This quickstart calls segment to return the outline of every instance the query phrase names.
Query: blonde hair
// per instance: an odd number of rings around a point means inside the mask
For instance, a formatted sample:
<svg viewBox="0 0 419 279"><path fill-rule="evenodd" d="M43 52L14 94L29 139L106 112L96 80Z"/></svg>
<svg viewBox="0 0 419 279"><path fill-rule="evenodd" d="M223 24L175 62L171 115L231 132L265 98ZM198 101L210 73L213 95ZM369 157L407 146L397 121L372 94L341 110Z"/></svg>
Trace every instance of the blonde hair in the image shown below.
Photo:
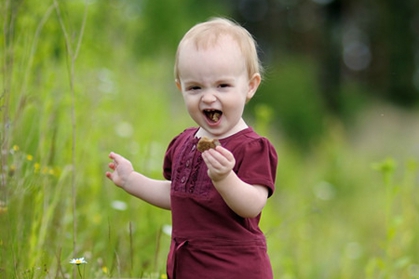
<svg viewBox="0 0 419 279"><path fill-rule="evenodd" d="M232 39L236 41L244 56L248 74L250 79L256 72L262 74L263 70L257 52L257 43L249 32L244 28L238 24L228 19L222 18L211 18L210 20L195 25L186 33L180 42L176 53L174 73L175 79L179 80L179 53L182 46L187 42L193 43L197 49L201 48L205 49L210 46L214 46L218 41L219 38L224 35L231 36Z"/></svg>

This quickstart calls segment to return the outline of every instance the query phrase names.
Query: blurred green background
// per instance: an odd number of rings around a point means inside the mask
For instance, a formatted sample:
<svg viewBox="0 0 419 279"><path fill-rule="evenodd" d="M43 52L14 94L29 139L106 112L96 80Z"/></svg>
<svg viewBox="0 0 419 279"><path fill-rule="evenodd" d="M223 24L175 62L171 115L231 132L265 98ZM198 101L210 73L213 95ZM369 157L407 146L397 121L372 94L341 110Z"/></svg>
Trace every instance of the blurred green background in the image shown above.
<svg viewBox="0 0 419 279"><path fill-rule="evenodd" d="M419 278L419 2L415 0L398 1L392 0L165 0L0 0L1 117L0 222L0 278L102 278L165 278L165 261L169 242L170 214L138 201L113 185L105 177L109 151L116 151L130 159L138 171L157 179L162 178L162 161L168 142L186 127L194 125L187 113L173 79L173 64L177 43L191 26L214 16L228 17L240 23L253 34L259 45L260 56L265 67L264 80L258 92L246 108L246 120L261 134L268 137L276 147L279 155L277 190L264 209L261 226L267 237L275 278ZM84 257L88 263L77 267L69 264L70 259Z"/></svg>

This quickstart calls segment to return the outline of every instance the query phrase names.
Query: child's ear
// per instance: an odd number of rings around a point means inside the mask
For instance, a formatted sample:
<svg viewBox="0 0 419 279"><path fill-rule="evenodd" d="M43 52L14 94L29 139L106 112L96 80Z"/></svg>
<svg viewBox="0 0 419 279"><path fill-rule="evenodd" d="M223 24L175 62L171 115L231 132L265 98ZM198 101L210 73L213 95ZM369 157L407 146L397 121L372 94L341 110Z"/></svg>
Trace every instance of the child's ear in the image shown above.
<svg viewBox="0 0 419 279"><path fill-rule="evenodd" d="M177 88L178 88L179 91L182 91L181 88L182 90L181 85L181 84L179 80L177 79L175 79L175 83Z"/></svg>
<svg viewBox="0 0 419 279"><path fill-rule="evenodd" d="M259 73L255 73L250 79L249 81L249 85L247 94L246 99L247 102L253 97L257 90L261 82L261 76Z"/></svg>

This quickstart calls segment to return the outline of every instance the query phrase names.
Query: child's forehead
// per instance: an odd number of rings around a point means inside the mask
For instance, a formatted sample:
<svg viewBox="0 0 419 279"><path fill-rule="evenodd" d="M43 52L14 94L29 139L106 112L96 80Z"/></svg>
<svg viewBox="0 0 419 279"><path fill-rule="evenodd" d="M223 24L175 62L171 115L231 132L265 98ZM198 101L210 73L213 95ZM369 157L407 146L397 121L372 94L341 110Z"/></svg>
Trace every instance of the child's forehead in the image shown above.
<svg viewBox="0 0 419 279"><path fill-rule="evenodd" d="M180 66L186 61L191 61L191 54L194 52L193 56L198 55L209 55L213 58L226 59L222 57L221 52L225 51L228 56L234 55L236 62L241 61L245 66L249 75L259 72L260 68L256 48L256 43L251 35L244 28L235 26L218 21L208 23L200 24L194 27L187 32L179 43L175 59L175 77L179 79L179 74Z"/></svg>
<svg viewBox="0 0 419 279"><path fill-rule="evenodd" d="M190 67L194 68L198 66L205 65L208 67L212 66L216 68L228 68L233 67L246 68L246 59L244 59L243 53L237 43L230 37L224 36L226 37L219 37L217 40L207 44L198 44L193 41L185 41L185 43L180 50L178 57L179 69L185 70L185 69Z"/></svg>
<svg viewBox="0 0 419 279"><path fill-rule="evenodd" d="M228 34L212 34L211 36L195 37L196 38L186 39L180 46L180 50L187 49L192 49L200 51L203 50L203 51L217 49L217 48L221 49L226 48L237 48L237 52L243 52L240 45L236 38Z"/></svg>

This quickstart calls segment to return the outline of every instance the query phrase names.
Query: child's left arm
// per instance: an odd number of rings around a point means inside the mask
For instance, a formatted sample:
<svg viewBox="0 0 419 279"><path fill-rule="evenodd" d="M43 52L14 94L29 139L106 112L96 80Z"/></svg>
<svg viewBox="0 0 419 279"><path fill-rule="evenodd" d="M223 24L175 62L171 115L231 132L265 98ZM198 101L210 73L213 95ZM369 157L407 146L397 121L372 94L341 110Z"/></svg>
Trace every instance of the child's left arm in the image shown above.
<svg viewBox="0 0 419 279"><path fill-rule="evenodd" d="M237 176L233 170L235 163L235 159L232 153L221 146L219 146L215 149L211 149L202 153L202 156L208 168L208 174L217 190L227 204L235 213L244 218L252 218L257 216L261 211L265 205L268 197L268 188L260 185L252 185L244 182Z"/></svg>

